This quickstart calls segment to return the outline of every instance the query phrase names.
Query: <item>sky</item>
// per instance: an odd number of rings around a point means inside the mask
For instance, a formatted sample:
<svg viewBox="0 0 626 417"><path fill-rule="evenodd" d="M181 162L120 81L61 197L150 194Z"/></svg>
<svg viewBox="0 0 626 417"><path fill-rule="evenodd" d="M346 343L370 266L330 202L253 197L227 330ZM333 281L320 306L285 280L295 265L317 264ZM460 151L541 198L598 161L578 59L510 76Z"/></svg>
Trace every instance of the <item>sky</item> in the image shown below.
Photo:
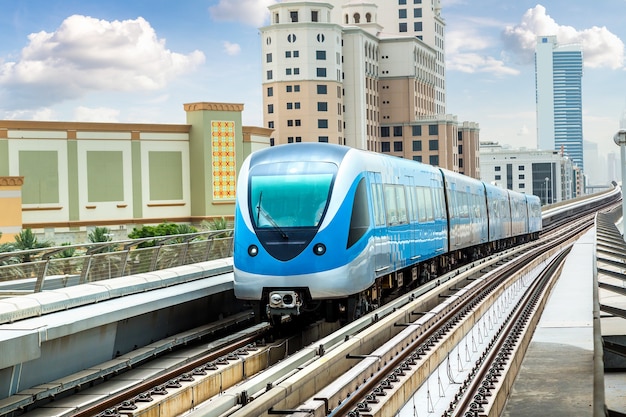
<svg viewBox="0 0 626 417"><path fill-rule="evenodd" d="M270 22L267 7L276 0L106 0L0 0L0 119L185 124L183 104L200 101L243 103L243 125L262 126L261 50L259 28ZM456 115L459 120L479 123L481 141L494 141L514 147L536 148L535 95L533 55L536 35L557 35L559 43L577 43L582 45L584 62L583 87L583 132L585 141L596 143L602 154L620 151L612 139L626 110L626 63L624 58L626 37L626 0L534 0L442 0L442 15L446 24L446 62L447 112ZM377 0L381 4L396 0Z"/></svg>

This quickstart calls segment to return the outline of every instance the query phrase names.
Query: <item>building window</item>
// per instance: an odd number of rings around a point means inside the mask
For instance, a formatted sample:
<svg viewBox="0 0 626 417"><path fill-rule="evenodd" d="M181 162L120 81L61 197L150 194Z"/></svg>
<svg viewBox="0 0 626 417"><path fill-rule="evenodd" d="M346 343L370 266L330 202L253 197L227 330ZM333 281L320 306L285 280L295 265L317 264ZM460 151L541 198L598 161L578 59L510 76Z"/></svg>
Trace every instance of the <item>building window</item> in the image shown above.
<svg viewBox="0 0 626 417"><path fill-rule="evenodd" d="M296 40L296 35L294 34L289 34L287 38L288 38L288 42L290 43L294 43Z"/></svg>
<svg viewBox="0 0 626 417"><path fill-rule="evenodd" d="M285 57L287 58L291 58L291 51L285 51Z"/></svg>
<svg viewBox="0 0 626 417"><path fill-rule="evenodd" d="M314 10L312 11L311 12L311 21L314 22L318 22L318 11Z"/></svg>
<svg viewBox="0 0 626 417"><path fill-rule="evenodd" d="M393 133L394 137L401 137L403 133L402 132L402 126L394 126L393 129Z"/></svg>
<svg viewBox="0 0 626 417"><path fill-rule="evenodd" d="M429 125L429 135L438 135L438 125Z"/></svg>
<svg viewBox="0 0 626 417"><path fill-rule="evenodd" d="M287 126L290 127L294 126L293 125L293 120L288 120L287 122Z"/></svg>
<svg viewBox="0 0 626 417"><path fill-rule="evenodd" d="M523 174L519 174L519 175L518 179L523 180L525 179L525 175Z"/></svg>
<svg viewBox="0 0 626 417"><path fill-rule="evenodd" d="M289 102L287 103L286 104L286 108L289 109L293 109L293 103Z"/></svg>
<svg viewBox="0 0 626 417"><path fill-rule="evenodd" d="M288 143L292 143L294 142L294 138L292 137L288 137L287 143L288 141Z"/></svg>
<svg viewBox="0 0 626 417"><path fill-rule="evenodd" d="M268 113L271 114L274 112L274 105L272 104L268 104Z"/></svg>
<svg viewBox="0 0 626 417"><path fill-rule="evenodd" d="M518 165L518 169L519 171L523 171L525 170L525 166L523 165L519 166Z"/></svg>
<svg viewBox="0 0 626 417"><path fill-rule="evenodd" d="M417 32L421 32L423 29L422 22L414 22L414 31Z"/></svg>
<svg viewBox="0 0 626 417"><path fill-rule="evenodd" d="M295 126L297 127L301 126L301 121L300 119L296 119L295 122Z"/></svg>
<svg viewBox="0 0 626 417"><path fill-rule="evenodd" d="M273 87L268 87L267 90L267 96L269 97L273 96Z"/></svg>
<svg viewBox="0 0 626 417"><path fill-rule="evenodd" d="M390 142L381 142L381 152L390 152Z"/></svg>
<svg viewBox="0 0 626 417"><path fill-rule="evenodd" d="M317 94L327 94L327 86L325 85L317 85Z"/></svg>
<svg viewBox="0 0 626 417"><path fill-rule="evenodd" d="M318 138L318 142L328 143L328 137L326 136L319 136Z"/></svg>
<svg viewBox="0 0 626 417"><path fill-rule="evenodd" d="M294 108L296 109L300 109L300 102L295 102L294 104Z"/></svg>
<svg viewBox="0 0 626 417"><path fill-rule="evenodd" d="M495 166L494 170L497 172L500 172L501 171L501 167L499 166Z"/></svg>
<svg viewBox="0 0 626 417"><path fill-rule="evenodd" d="M318 119L318 128L328 128L328 119Z"/></svg>
<svg viewBox="0 0 626 417"><path fill-rule="evenodd" d="M302 141L302 138L298 136L294 138L296 139L295 140L297 143Z"/></svg>
<svg viewBox="0 0 626 417"><path fill-rule="evenodd" d="M294 58L298 58L299 56L299 52L300 51L297 50L293 51L293 56Z"/></svg>
<svg viewBox="0 0 626 417"><path fill-rule="evenodd" d="M294 85L294 92L299 92L300 90L300 85Z"/></svg>
<svg viewBox="0 0 626 417"><path fill-rule="evenodd" d="M320 77L326 77L326 68L317 68L316 71L317 76Z"/></svg>
<svg viewBox="0 0 626 417"><path fill-rule="evenodd" d="M327 102L318 102L317 105L317 110L320 111L328 111Z"/></svg>
<svg viewBox="0 0 626 417"><path fill-rule="evenodd" d="M399 23L399 32L407 32L407 23L405 22L401 22L403 23Z"/></svg>
<svg viewBox="0 0 626 417"><path fill-rule="evenodd" d="M501 180L501 175L495 175L495 180Z"/></svg>
<svg viewBox="0 0 626 417"><path fill-rule="evenodd" d="M413 0L413 3L416 4L422 4L422 0Z"/></svg>
<svg viewBox="0 0 626 417"><path fill-rule="evenodd" d="M431 151L435 151L439 150L438 144L438 140L429 140L429 150Z"/></svg>
<svg viewBox="0 0 626 417"><path fill-rule="evenodd" d="M400 5L406 5L406 0L399 0L398 3Z"/></svg>
<svg viewBox="0 0 626 417"><path fill-rule="evenodd" d="M268 124L268 128L269 128L273 129L274 127L274 121L269 121Z"/></svg>
<svg viewBox="0 0 626 417"><path fill-rule="evenodd" d="M434 155L429 157L429 161L430 165L437 166L439 165L439 157L436 155Z"/></svg>
<svg viewBox="0 0 626 417"><path fill-rule="evenodd" d="M399 14L398 16L400 19L407 18L407 10L405 9L399 9Z"/></svg>
<svg viewBox="0 0 626 417"><path fill-rule="evenodd" d="M380 127L381 137L389 137L390 135L390 130L388 126Z"/></svg>
<svg viewBox="0 0 626 417"><path fill-rule="evenodd" d="M296 11L291 11L290 14L290 19L292 23L294 23L298 22L298 12Z"/></svg>
<svg viewBox="0 0 626 417"><path fill-rule="evenodd" d="M422 151L422 144L421 140L416 140L418 141L412 141L412 148L414 152L417 152Z"/></svg>
<svg viewBox="0 0 626 417"><path fill-rule="evenodd" d="M326 60L326 51L322 50L317 50L316 53L316 59L319 60Z"/></svg>
<svg viewBox="0 0 626 417"><path fill-rule="evenodd" d="M272 53L267 53L266 56L266 61L267 63L271 63L272 61Z"/></svg>
<svg viewBox="0 0 626 417"><path fill-rule="evenodd" d="M267 73L267 79L269 80L273 79L273 74L272 70L268 70Z"/></svg>
<svg viewBox="0 0 626 417"><path fill-rule="evenodd" d="M291 85L287 85L286 88L286 92L292 92L292 87Z"/></svg>
<svg viewBox="0 0 626 417"><path fill-rule="evenodd" d="M421 127L421 125L413 125L412 128L412 136L421 136L422 132Z"/></svg>
<svg viewBox="0 0 626 417"><path fill-rule="evenodd" d="M414 8L413 11L414 11L413 16L415 18L421 18L422 16L422 9L420 8Z"/></svg>
<svg viewBox="0 0 626 417"><path fill-rule="evenodd" d="M293 71L294 75L299 75L299 68L294 68Z"/></svg>
<svg viewBox="0 0 626 417"><path fill-rule="evenodd" d="M523 189L525 188L525 184L521 183L518 185L519 189Z"/></svg>
<svg viewBox="0 0 626 417"><path fill-rule="evenodd" d="M459 158L459 168L464 168L464 166L463 159L461 158Z"/></svg>
<svg viewBox="0 0 626 417"><path fill-rule="evenodd" d="M394 152L402 152L403 148L403 142L401 141L394 141Z"/></svg>
<svg viewBox="0 0 626 417"><path fill-rule="evenodd" d="M274 138L270 138L270 145L272 148L275 144Z"/></svg>
<svg viewBox="0 0 626 417"><path fill-rule="evenodd" d="M422 156L420 155L414 155L413 158L413 160L418 162L422 162Z"/></svg>
<svg viewBox="0 0 626 417"><path fill-rule="evenodd" d="M290 68L286 68L286 75L291 75L292 73L292 69Z"/></svg>
<svg viewBox="0 0 626 417"><path fill-rule="evenodd" d="M463 154L463 145L458 145L458 152L459 154Z"/></svg>

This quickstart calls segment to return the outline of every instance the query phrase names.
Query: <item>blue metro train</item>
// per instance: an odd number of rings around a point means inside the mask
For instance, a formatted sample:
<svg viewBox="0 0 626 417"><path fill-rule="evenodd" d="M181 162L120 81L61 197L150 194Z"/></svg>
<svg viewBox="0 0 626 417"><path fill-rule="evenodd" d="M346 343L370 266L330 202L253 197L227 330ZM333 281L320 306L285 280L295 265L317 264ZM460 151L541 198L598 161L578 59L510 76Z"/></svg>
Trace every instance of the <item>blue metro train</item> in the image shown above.
<svg viewBox="0 0 626 417"><path fill-rule="evenodd" d="M404 287L416 286L452 268L457 264L536 238L541 230L541 210L539 198L502 189L466 176L414 161L327 143L298 143L273 147L255 152L244 161L238 180L234 241L234 289L236 297L256 304L258 315L265 314L270 318L287 314L295 315L315 311L330 320L342 317L351 319L382 303L385 296Z"/></svg>

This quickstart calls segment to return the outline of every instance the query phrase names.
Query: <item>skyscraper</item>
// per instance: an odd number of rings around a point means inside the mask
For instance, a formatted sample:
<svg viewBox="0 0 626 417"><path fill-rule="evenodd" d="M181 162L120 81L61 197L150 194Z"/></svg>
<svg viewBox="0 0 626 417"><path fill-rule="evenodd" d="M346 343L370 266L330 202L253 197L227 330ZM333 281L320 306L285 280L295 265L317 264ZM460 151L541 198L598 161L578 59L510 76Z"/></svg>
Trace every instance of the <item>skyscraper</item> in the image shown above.
<svg viewBox="0 0 626 417"><path fill-rule="evenodd" d="M539 36L537 40L535 55L537 129L538 149L563 151L583 171L582 100L582 90L581 86L583 62L581 45L558 45L556 36Z"/></svg>

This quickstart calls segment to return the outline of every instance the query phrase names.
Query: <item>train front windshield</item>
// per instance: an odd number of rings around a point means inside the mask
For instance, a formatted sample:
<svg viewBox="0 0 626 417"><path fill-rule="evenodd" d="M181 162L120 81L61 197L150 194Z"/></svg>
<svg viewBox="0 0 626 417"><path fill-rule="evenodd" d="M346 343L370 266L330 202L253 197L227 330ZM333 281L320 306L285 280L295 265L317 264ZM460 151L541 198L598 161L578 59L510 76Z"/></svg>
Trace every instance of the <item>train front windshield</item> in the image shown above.
<svg viewBox="0 0 626 417"><path fill-rule="evenodd" d="M337 168L335 164L323 162L289 162L260 165L250 171L249 207L252 220L256 228L267 229L273 228L277 229L295 227L317 227L323 218L331 190L332 184Z"/></svg>

